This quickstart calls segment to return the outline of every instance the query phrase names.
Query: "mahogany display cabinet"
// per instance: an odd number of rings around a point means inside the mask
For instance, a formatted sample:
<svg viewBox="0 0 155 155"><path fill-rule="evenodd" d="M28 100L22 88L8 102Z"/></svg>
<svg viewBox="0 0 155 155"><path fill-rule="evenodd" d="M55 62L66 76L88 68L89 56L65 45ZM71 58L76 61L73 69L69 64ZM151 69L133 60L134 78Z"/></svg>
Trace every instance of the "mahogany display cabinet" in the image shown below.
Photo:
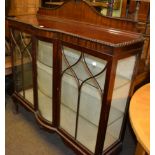
<svg viewBox="0 0 155 155"><path fill-rule="evenodd" d="M44 128L55 132L78 154L89 155L114 154L116 155L122 144L128 108L128 102L132 94L134 84L133 81L136 75L137 66L143 46L143 40L142 36L134 32L135 23L125 20L111 18L102 16L98 13L84 1L75 1L71 0L54 9L40 7L36 15L27 15L7 18L8 22L11 42L14 85L13 99L16 105L20 104L33 113L38 123Z"/></svg>

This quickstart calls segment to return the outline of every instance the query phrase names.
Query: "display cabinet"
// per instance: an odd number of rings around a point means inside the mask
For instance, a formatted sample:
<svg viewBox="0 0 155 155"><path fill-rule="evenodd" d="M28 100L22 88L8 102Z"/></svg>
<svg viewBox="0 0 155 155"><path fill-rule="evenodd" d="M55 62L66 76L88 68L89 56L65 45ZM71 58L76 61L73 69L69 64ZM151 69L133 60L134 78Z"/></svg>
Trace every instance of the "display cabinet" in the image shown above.
<svg viewBox="0 0 155 155"><path fill-rule="evenodd" d="M97 155L106 154L117 154L121 148L124 132L128 108L128 102L132 94L134 84L133 81L136 75L137 66L143 46L143 37L136 33L129 31L134 28L135 22L118 19L114 19L100 15L84 1L76 1L70 0L59 7L54 9L40 8L37 15L22 16L18 16L14 18L8 18L8 22L10 33L12 53L12 58L14 81L14 89L13 98L16 105L20 104L33 113L38 123L46 129L56 132L77 154ZM117 29L111 28L115 26ZM119 24L116 27L115 23Z"/></svg>

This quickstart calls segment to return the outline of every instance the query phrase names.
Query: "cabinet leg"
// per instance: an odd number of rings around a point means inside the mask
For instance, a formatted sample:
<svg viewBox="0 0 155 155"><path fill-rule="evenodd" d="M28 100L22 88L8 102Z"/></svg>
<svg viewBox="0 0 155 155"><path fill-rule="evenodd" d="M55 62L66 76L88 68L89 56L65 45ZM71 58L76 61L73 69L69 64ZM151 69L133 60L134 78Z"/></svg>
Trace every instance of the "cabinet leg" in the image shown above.
<svg viewBox="0 0 155 155"><path fill-rule="evenodd" d="M19 106L16 100L14 98L13 101L14 105L13 112L14 114L18 114L19 112Z"/></svg>

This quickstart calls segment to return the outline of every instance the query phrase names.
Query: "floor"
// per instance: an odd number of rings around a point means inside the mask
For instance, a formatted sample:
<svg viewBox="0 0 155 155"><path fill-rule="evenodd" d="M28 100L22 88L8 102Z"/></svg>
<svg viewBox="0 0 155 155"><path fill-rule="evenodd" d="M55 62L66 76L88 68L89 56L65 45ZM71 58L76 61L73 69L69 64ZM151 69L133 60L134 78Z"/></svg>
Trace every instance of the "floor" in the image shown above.
<svg viewBox="0 0 155 155"><path fill-rule="evenodd" d="M6 94L6 105L5 114L6 130L5 134L6 138L6 155L58 155L75 155L75 153L65 145L61 139L58 135L54 133L52 134L45 131L40 128L36 122L35 118L34 118L32 113L30 113L20 106L19 109L19 114L15 114L14 111L14 105L10 96ZM125 138L123 143L123 147L122 152L118 155L134 155L135 148L136 144L136 142L128 123L127 125L127 129L125 134Z"/></svg>

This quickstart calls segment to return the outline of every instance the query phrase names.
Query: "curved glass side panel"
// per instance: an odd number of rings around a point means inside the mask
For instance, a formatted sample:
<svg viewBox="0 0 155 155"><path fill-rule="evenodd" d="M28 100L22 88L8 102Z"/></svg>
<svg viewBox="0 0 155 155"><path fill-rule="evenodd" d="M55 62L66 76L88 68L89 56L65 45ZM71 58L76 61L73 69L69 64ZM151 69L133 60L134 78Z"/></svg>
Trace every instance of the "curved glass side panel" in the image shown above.
<svg viewBox="0 0 155 155"><path fill-rule="evenodd" d="M107 62L98 58L91 56L80 51L63 46L62 49L62 63L61 86L61 96L60 127L73 137L79 143L88 149L92 152L96 151L95 150L97 134L101 108L102 100L102 96L104 87Z"/></svg>
<svg viewBox="0 0 155 155"><path fill-rule="evenodd" d="M52 91L53 85L52 87L53 73L53 44L51 43L46 42L38 40L38 45L37 62L37 74L38 92L38 108L41 115L44 119L50 122L52 122L52 95L53 89Z"/></svg>
<svg viewBox="0 0 155 155"><path fill-rule="evenodd" d="M69 74L64 74L63 78L62 76L61 91L61 105L60 110L61 108L60 115L60 126L72 136L74 137L75 135L76 119L77 105L78 93L78 89L76 81L74 78L74 77L67 75Z"/></svg>
<svg viewBox="0 0 155 155"><path fill-rule="evenodd" d="M14 65L13 70L14 68L15 91L21 95L24 99L28 101L29 105L30 103L32 107L34 103L33 98L33 88L32 69L32 42L31 35L27 33L16 30L11 30L11 36L13 47L13 57Z"/></svg>
<svg viewBox="0 0 155 155"><path fill-rule="evenodd" d="M136 58L136 56L131 56L131 57L119 60L118 63L116 73L116 75L114 87L112 98L110 111L109 116L108 124L106 134L104 145L104 150L110 146L119 139L123 121L125 110L129 93L130 89L131 82L135 64Z"/></svg>

